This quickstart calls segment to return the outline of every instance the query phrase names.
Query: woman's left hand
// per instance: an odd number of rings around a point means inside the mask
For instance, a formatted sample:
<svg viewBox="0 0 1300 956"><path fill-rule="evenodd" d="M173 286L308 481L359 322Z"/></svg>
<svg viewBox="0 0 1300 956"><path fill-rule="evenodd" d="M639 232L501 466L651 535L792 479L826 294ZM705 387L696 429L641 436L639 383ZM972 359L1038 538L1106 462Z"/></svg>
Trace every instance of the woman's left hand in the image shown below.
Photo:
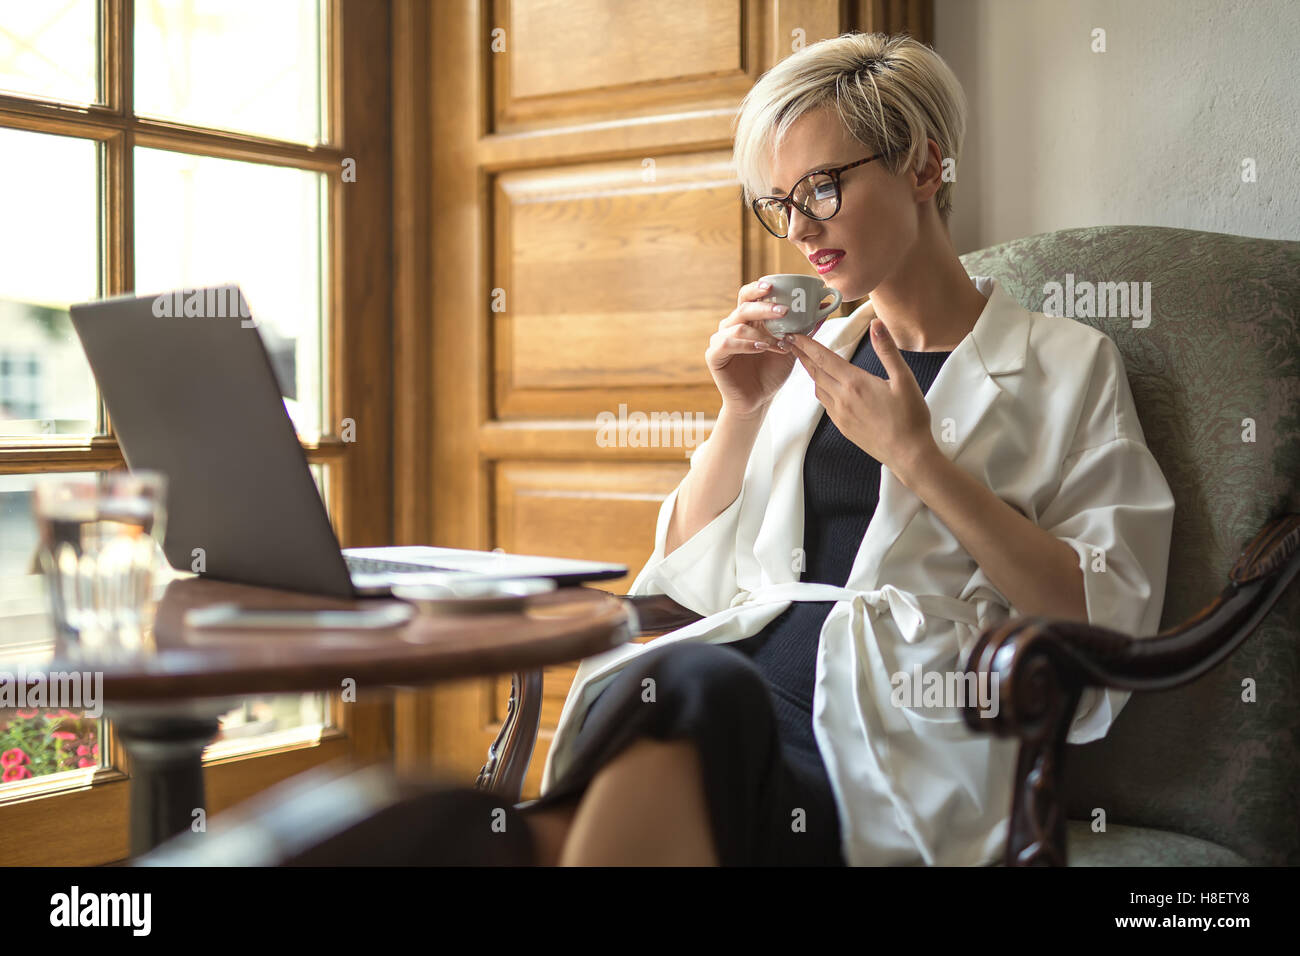
<svg viewBox="0 0 1300 956"><path fill-rule="evenodd" d="M887 381L860 368L806 335L790 335L786 340L794 345L794 353L815 383L817 397L841 433L850 441L888 468L906 485L913 469L938 449L932 434L930 411L918 383L896 347L883 322L874 318L868 331L873 336L871 344L889 376Z"/></svg>

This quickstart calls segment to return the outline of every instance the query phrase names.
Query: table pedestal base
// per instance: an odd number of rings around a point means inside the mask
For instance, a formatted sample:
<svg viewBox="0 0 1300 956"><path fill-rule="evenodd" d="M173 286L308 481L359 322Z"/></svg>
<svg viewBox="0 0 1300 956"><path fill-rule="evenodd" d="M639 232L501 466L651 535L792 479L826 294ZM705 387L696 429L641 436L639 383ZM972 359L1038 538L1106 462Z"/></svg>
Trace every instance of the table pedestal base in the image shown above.
<svg viewBox="0 0 1300 956"><path fill-rule="evenodd" d="M202 757L205 748L220 732L218 716L231 708L230 701L222 701L204 708L184 703L173 709L165 706L121 708L109 707L106 711L129 758L130 776L129 844L132 857L144 854L175 835L190 829L196 817L195 810L206 810Z"/></svg>

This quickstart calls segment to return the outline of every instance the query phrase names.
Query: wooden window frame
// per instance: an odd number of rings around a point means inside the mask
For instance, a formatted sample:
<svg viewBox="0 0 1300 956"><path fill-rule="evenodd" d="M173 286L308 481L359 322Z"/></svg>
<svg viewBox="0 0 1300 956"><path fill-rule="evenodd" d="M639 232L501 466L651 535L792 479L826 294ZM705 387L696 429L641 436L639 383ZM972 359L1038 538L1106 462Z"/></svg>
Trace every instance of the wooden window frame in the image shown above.
<svg viewBox="0 0 1300 956"><path fill-rule="evenodd" d="M0 127L96 140L104 146L100 269L105 297L133 291L133 150L136 145L324 172L328 177L326 340L329 398L319 440L302 442L309 463L330 465L327 504L342 546L382 545L393 541L392 437L393 431L393 230L390 62L392 44L390 4L353 0L321 0L325 21L326 89L330 143L312 146L137 117L133 111L133 0L100 0L104 105L70 106L0 93ZM109 724L102 750L107 767L28 786L0 798L0 860L9 865L94 865L120 861L128 855L129 764ZM208 811L214 814L285 778L345 755L361 763L392 758L393 703L386 693L348 703L329 701L326 730L316 738L281 744L251 753L204 760ZM125 465L101 399L98 412L100 436L0 437L0 475L105 470ZM355 421L356 442L345 442L333 432L344 417ZM355 160L356 181L342 182L343 160Z"/></svg>

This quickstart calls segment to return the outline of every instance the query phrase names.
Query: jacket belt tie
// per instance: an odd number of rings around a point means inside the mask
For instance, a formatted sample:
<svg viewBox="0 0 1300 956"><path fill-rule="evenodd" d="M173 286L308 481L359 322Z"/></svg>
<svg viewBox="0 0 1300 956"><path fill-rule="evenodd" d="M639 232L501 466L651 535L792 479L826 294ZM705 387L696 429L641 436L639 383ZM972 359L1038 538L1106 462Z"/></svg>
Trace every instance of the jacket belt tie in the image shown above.
<svg viewBox="0 0 1300 956"><path fill-rule="evenodd" d="M858 590L815 582L787 582L765 585L753 591L743 590L733 598L730 606L767 604L788 601L852 601L854 616L861 616L869 607L875 616L887 610L891 613L900 633L908 643L914 643L924 636L926 617L936 617L978 627L978 616L974 603L940 595L929 594L917 595L890 585L868 590Z"/></svg>
<svg viewBox="0 0 1300 956"><path fill-rule="evenodd" d="M895 809L898 824L911 836L926 863L933 863L937 853L926 837L926 828L913 811L913 801L900 792L904 776L891 753L889 735L903 733L958 738L971 735L958 713L949 708L942 716L928 716L916 708L894 706L890 698L892 687L889 669L881 654L874 622L883 613L889 612L902 639L912 645L925 636L927 618L937 618L965 624L977 629L980 625L976 601L964 601L944 595L914 594L891 585L865 591L814 582L788 582L764 585L753 591L743 590L731 601L731 607L795 601L829 601L849 603L849 623L860 665L851 682L860 707L870 706L881 717L879 728L870 730L860 723L878 786L887 794ZM830 614L842 613L837 606Z"/></svg>

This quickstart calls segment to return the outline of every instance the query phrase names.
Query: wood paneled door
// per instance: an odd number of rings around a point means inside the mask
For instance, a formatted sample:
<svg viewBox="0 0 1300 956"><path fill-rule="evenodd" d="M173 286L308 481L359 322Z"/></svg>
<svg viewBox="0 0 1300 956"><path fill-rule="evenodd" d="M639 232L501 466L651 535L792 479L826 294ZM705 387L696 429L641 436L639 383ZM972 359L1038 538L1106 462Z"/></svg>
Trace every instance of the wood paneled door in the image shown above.
<svg viewBox="0 0 1300 956"><path fill-rule="evenodd" d="M792 245L771 238L745 209L730 161L732 123L738 103L763 71L804 43L856 29L929 29L925 3L846 3L839 0L501 0L434 4L398 1L394 8L394 111L396 274L394 469L397 541L611 560L627 564L633 575L599 585L621 594L650 554L659 504L686 474L690 449L706 437L721 403L702 359L709 337L733 307L739 286L767 272L811 272ZM472 781L505 714L509 677L445 686L434 692L403 692L396 709L398 765ZM546 672L542 730L523 794L536 797L549 741L577 663ZM673 424L651 429L647 443L617 426L637 413Z"/></svg>

